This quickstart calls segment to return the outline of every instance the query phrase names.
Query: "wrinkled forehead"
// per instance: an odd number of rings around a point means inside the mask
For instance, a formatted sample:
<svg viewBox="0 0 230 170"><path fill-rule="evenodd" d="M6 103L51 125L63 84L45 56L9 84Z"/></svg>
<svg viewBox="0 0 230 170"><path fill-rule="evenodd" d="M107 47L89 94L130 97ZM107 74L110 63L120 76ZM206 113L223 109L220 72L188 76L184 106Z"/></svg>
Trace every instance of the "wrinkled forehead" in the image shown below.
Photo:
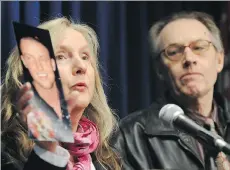
<svg viewBox="0 0 230 170"><path fill-rule="evenodd" d="M161 49L165 48L171 44L175 44L175 43L187 45L192 42L200 39L205 40L211 41L211 37L212 37L210 32L206 27L206 26L199 21L194 19L179 19L175 21L173 21L171 22L164 27L161 32L159 36L159 46Z"/></svg>
<svg viewBox="0 0 230 170"><path fill-rule="evenodd" d="M78 48L87 48L91 51L92 51L91 46L84 32L80 31L75 29L70 26L68 27L64 27L64 26L60 28L55 30L52 30L51 35L52 43L54 50L55 54L58 50L65 48L66 49L78 50Z"/></svg>

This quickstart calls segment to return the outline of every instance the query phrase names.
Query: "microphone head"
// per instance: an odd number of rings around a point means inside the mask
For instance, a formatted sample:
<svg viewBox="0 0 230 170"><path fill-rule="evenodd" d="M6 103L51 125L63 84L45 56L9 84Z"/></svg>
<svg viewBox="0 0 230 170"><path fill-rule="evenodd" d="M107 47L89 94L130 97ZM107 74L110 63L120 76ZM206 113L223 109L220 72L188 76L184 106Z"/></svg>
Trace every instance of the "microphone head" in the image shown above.
<svg viewBox="0 0 230 170"><path fill-rule="evenodd" d="M163 107L161 109L159 113L159 118L164 122L170 125L170 127L173 127L173 122L179 115L183 115L184 113L185 112L181 109L182 108L174 104L168 104Z"/></svg>

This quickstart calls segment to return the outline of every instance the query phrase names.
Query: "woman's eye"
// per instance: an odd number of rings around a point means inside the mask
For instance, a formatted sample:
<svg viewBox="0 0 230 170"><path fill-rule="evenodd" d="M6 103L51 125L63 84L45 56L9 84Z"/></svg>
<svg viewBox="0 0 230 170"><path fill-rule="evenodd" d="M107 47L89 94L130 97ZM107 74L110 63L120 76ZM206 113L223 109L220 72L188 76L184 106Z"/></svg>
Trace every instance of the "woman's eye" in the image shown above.
<svg viewBox="0 0 230 170"><path fill-rule="evenodd" d="M59 60L61 60L66 59L65 55L61 54L57 55L56 54L56 59Z"/></svg>
<svg viewBox="0 0 230 170"><path fill-rule="evenodd" d="M83 54L82 59L84 60L88 60L89 58L90 57L86 54Z"/></svg>

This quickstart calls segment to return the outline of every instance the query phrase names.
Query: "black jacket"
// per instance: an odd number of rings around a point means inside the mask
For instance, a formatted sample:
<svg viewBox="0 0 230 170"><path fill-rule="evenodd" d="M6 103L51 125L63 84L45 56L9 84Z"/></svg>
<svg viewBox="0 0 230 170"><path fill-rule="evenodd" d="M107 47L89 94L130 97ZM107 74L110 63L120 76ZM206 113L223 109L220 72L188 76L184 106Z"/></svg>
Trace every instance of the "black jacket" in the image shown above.
<svg viewBox="0 0 230 170"><path fill-rule="evenodd" d="M21 170L19 169L28 170L66 170L66 167L60 168L61 167L57 167L43 160L38 156L37 155L34 151L32 151L29 157L27 162L25 163L24 168L17 167L12 163L7 163L7 159L3 152L1 158L1 169L4 170ZM97 160L93 153L92 156L92 161L96 170L105 170L105 169Z"/></svg>
<svg viewBox="0 0 230 170"><path fill-rule="evenodd" d="M131 114L122 120L120 124L120 131L116 137L114 145L120 155L123 162L123 169L127 170L131 170L133 169L138 170L161 169L169 169L192 170L205 169L205 164L198 153L198 149L194 138L189 135L178 130L175 130L164 124L162 122L158 117L160 109L166 104L171 103L175 103L167 97L164 97L154 103L147 109L135 112ZM230 143L230 105L227 100L216 94L215 99L218 106L218 114L220 121L224 128L225 137L223 138Z"/></svg>
<svg viewBox="0 0 230 170"><path fill-rule="evenodd" d="M48 163L43 160L38 156L37 155L34 151L32 151L28 159L28 160L25 164L23 170L65 170L66 168L67 167L59 168L61 167L57 167ZM9 163L8 164L7 159L4 155L4 153L2 153L1 164L1 169L4 170L17 170L21 169L20 167L16 167L13 163Z"/></svg>

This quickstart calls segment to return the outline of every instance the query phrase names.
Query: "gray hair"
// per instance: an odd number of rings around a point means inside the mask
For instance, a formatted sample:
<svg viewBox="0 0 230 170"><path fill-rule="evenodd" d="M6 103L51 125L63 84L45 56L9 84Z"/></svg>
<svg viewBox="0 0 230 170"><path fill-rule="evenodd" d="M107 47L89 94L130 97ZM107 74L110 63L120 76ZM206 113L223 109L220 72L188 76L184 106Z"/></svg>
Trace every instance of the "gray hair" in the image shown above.
<svg viewBox="0 0 230 170"><path fill-rule="evenodd" d="M159 48L159 35L165 26L170 23L177 20L182 19L194 19L202 23L210 32L212 36L212 42L216 48L217 51L220 52L224 52L223 43L221 37L219 28L218 28L213 19L212 16L202 12L187 12L183 11L183 12L176 13L164 19L157 22L150 28L149 35L150 40L149 38L150 43L151 53L154 59L158 56L160 51Z"/></svg>

